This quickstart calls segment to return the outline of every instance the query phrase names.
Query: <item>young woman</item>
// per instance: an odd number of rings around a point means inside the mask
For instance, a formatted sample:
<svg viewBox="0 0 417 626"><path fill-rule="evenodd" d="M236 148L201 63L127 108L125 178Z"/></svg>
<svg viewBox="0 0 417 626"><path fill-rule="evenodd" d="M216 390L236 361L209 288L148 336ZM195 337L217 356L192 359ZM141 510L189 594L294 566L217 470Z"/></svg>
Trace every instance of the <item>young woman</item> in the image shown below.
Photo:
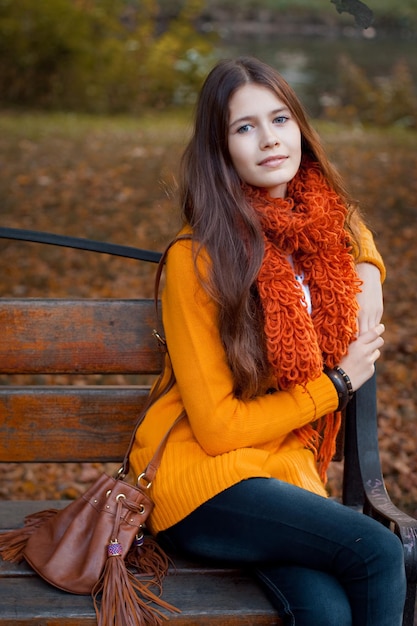
<svg viewBox="0 0 417 626"><path fill-rule="evenodd" d="M327 498L324 473L333 453L340 415L351 394L372 376L383 341L381 279L385 269L371 237L348 198L338 175L334 172L294 92L274 69L251 57L220 62L210 73L200 93L193 135L182 160L181 200L187 238L175 242L168 254L163 302L163 321L169 354L166 377L175 374L175 385L152 406L139 430L131 459L134 470L142 471L168 427L184 409L187 415L172 430L152 491L155 507L148 527L166 546L204 558L250 565L268 593L284 623L299 626L400 626L406 586L402 550L398 538L373 520Z"/></svg>

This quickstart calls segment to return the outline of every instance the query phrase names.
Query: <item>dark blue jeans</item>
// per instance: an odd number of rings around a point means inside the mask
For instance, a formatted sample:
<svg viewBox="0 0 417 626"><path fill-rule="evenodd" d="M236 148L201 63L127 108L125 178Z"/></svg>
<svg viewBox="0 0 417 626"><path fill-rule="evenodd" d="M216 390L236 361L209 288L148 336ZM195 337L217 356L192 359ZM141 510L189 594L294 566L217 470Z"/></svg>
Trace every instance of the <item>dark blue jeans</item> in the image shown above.
<svg viewBox="0 0 417 626"><path fill-rule="evenodd" d="M275 479L253 478L238 483L211 499L174 526L160 533L158 537L164 547L203 558L237 563L252 568L286 625L307 626L401 626L405 598L406 582L402 547L398 538L375 520L333 501Z"/></svg>

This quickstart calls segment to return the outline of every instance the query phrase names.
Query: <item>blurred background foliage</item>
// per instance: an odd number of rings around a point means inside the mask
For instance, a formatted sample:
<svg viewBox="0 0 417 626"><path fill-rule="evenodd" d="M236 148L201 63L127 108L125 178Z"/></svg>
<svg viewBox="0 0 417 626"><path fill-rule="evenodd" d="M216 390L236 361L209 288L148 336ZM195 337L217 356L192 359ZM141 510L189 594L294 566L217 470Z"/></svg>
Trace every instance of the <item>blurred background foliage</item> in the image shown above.
<svg viewBox="0 0 417 626"><path fill-rule="evenodd" d="M61 110L107 114L122 113L138 113L150 108L182 107L193 103L203 78L219 54L222 29L230 22L246 24L259 23L266 33L273 23L278 25L282 15L296 22L348 25L353 22L350 15L337 13L334 3L329 0L242 0L237 3L232 0L39 0L0 0L0 107L5 108ZM340 57L333 93L322 96L319 115L332 120L348 120L381 125L399 124L409 127L417 126L417 106L416 85L406 59L386 71L383 78L374 78L348 56ZM417 0L406 0L399 5L391 0L380 0L373 9L380 28L397 29L408 37L415 36L417 20Z"/></svg>
<svg viewBox="0 0 417 626"><path fill-rule="evenodd" d="M156 0L141 0L137 2L127 2L123 0L21 0L0 0L0 101L3 105L88 111L96 113L135 112L144 107L163 106L176 103L183 105L196 90L207 67L213 47L210 36L198 34L194 27L194 21L202 10L201 0L185 0L162 32L158 27L159 6Z"/></svg>
<svg viewBox="0 0 417 626"><path fill-rule="evenodd" d="M389 73L382 78L374 79L368 76L362 68L346 56L341 56L340 63L339 88L337 95L328 98L323 97L321 101L322 107L322 116L335 121L353 122L358 121L362 123L380 126L388 126L393 124L417 128L417 105L416 86L406 60L397 61Z"/></svg>

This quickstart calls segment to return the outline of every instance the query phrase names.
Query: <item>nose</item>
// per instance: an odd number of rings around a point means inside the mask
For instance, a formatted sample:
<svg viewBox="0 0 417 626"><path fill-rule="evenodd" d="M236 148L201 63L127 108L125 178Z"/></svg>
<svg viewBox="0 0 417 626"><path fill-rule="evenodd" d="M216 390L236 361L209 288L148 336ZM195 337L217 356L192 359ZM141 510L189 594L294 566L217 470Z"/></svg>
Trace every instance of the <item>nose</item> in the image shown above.
<svg viewBox="0 0 417 626"><path fill-rule="evenodd" d="M269 127L264 129L261 138L260 143L262 149L267 149L280 144L280 141L277 133Z"/></svg>

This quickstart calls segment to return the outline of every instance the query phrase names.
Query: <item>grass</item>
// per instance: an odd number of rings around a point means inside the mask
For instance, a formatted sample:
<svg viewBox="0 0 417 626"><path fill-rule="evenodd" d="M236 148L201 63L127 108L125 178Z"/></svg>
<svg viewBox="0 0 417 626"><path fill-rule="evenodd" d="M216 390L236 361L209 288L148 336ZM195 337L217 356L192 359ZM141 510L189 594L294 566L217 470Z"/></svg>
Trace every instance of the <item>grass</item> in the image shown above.
<svg viewBox="0 0 417 626"><path fill-rule="evenodd" d="M79 113L51 112L0 112L0 116L3 138L22 138L36 140L52 136L59 136L71 139L79 138L91 133L134 133L142 135L149 140L157 138L161 142L163 132L163 142L169 142L181 135L190 122L191 116L190 111L178 110L155 112L148 112L138 117L127 115L104 116Z"/></svg>

